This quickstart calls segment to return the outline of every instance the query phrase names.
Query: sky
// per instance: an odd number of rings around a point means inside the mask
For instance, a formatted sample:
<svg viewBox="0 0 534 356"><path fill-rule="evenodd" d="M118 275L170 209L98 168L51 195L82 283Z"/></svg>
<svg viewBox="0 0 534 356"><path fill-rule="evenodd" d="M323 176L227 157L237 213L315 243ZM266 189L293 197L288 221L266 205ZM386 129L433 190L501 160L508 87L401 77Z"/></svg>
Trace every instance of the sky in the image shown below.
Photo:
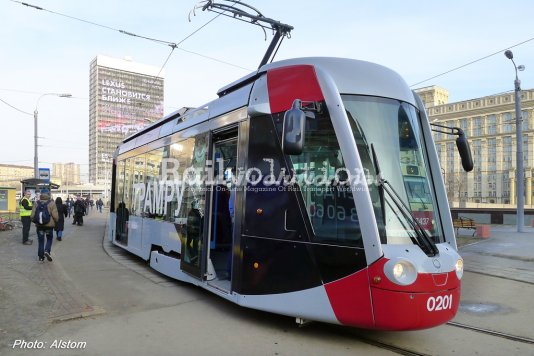
<svg viewBox="0 0 534 356"><path fill-rule="evenodd" d="M39 167L51 167L54 162L75 162L81 164L82 180L87 180L88 169L89 95L89 63L99 54L118 58L131 57L133 61L163 68L165 79L165 115L185 106L196 107L215 99L217 90L256 69L259 64L272 37L272 31L263 32L260 28L247 23L198 9L191 12L199 2L194 0L123 1L113 0L76 1L68 0L27 0L23 2L48 10L37 10L12 0L0 0L0 153L0 163L33 166L34 148L34 110L38 109ZM265 16L293 26L290 39L284 39L275 60L309 56L345 57L375 62L397 71L413 89L433 85L441 86L449 91L449 102L467 100L513 90L515 75L513 64L502 53L511 48L517 65L524 64L526 69L518 74L524 89L534 88L534 28L532 24L534 1L477 0L440 2L407 0L403 1L305 0L245 0L247 4L257 9ZM117 30L123 30L137 35L180 44L174 51L167 45L124 34ZM72 98L61 98L44 93L70 93ZM462 68L440 75L458 67Z"/></svg>

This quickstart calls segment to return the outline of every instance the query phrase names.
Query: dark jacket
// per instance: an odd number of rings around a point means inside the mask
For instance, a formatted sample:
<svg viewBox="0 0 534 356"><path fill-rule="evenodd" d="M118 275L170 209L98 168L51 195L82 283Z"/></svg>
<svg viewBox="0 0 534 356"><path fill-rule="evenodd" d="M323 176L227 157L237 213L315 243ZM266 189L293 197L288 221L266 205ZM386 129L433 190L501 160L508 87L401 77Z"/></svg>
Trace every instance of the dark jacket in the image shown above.
<svg viewBox="0 0 534 356"><path fill-rule="evenodd" d="M68 216L68 209L66 205L64 204L58 204L60 205L56 205L56 206L58 213L59 218L54 228L54 230L59 231L63 231L64 229L64 218Z"/></svg>
<svg viewBox="0 0 534 356"><path fill-rule="evenodd" d="M50 199L48 194L41 194L39 201L44 202L48 202L48 203L47 207L51 217L50 221L44 226L39 226L36 224L37 229L50 229L54 228L55 225L59 218L57 209L54 201ZM33 204L33 207L31 215L32 222L35 215L36 207L38 206L37 202Z"/></svg>
<svg viewBox="0 0 534 356"><path fill-rule="evenodd" d="M83 201L81 200L77 200L74 204L74 211L75 215L81 216L85 215L86 211L86 207Z"/></svg>

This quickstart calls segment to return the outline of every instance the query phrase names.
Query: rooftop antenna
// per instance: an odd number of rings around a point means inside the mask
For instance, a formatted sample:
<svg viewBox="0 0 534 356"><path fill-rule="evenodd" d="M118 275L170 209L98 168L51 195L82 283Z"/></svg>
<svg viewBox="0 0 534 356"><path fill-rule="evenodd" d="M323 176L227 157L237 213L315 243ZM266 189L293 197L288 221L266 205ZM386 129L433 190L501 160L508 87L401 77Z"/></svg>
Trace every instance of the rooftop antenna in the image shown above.
<svg viewBox="0 0 534 356"><path fill-rule="evenodd" d="M253 7L240 1L234 0L220 0L220 2L215 2L211 0L203 0L198 3L189 14L189 21L191 18L191 14L196 15L195 10L200 9L203 11L210 11L225 16L229 17L255 25L261 27L264 32L266 41L267 38L265 29L270 29L274 32L274 36L258 68L258 69L269 62L273 61L284 37L290 38L290 33L294 27L266 17L259 11Z"/></svg>

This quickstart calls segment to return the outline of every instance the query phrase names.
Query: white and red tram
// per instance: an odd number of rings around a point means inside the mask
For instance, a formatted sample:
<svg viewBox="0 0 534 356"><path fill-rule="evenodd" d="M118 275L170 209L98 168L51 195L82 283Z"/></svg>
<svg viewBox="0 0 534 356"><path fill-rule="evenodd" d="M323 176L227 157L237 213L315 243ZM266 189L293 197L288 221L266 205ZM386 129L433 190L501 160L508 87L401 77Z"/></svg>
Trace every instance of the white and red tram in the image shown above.
<svg viewBox="0 0 534 356"><path fill-rule="evenodd" d="M343 58L298 58L263 65L255 72L221 89L216 100L196 109L173 113L127 139L119 146L114 157L109 237L113 243L150 262L151 267L168 276L197 285L241 306L292 316L301 320L313 320L371 329L406 330L427 328L442 324L453 318L459 306L463 263L458 253L448 203L429 123L422 102L397 73L378 64Z"/></svg>

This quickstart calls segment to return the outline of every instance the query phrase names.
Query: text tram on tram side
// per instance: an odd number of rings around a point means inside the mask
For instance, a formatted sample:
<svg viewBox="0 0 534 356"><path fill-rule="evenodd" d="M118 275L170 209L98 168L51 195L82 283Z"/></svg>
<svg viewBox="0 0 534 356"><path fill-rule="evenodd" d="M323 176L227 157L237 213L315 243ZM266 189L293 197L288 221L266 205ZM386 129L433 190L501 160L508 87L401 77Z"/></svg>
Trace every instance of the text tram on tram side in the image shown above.
<svg viewBox="0 0 534 356"><path fill-rule="evenodd" d="M398 74L377 64L342 58L300 58L271 63L220 90L219 98L199 108L170 115L125 140L117 150L114 157L109 238L115 244L149 261L151 267L168 276L200 286L239 305L295 317L299 320L313 320L372 329L403 330L427 328L442 324L453 318L459 306L463 262L458 254L448 203L429 123L422 103Z"/></svg>

